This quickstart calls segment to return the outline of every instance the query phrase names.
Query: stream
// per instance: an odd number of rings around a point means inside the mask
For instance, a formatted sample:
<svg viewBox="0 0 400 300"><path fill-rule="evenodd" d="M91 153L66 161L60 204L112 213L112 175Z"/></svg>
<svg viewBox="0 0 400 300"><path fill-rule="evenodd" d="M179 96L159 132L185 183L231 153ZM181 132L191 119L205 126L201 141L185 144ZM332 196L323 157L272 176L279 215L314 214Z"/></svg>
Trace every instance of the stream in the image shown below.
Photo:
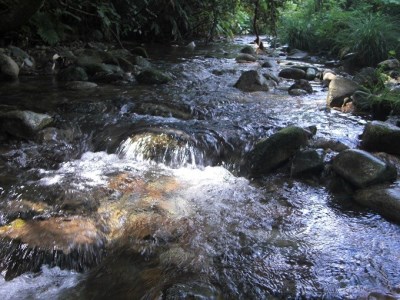
<svg viewBox="0 0 400 300"><path fill-rule="evenodd" d="M284 79L273 91L246 93L233 87L242 71L261 68L258 63L238 64L234 58L253 37L241 37L230 43L218 43L206 46L201 45L192 50L182 47L148 47L152 64L175 78L167 85L105 84L93 89L77 91L67 90L51 76L24 76L16 83L3 84L0 88L1 105L51 114L54 118L57 131L48 130L38 141L2 141L0 148L0 226L11 224L20 231L21 240L2 239L0 243L1 270L0 295L1 299L395 299L400 296L400 227L352 201L340 188L334 192L315 178L292 178L287 172L279 171L256 180L249 179L242 160L258 141L289 125L317 127L316 139L331 139L356 149L366 121L361 117L326 109L326 90L313 81L314 94L304 96L289 96L286 89L292 82ZM335 154L328 152L327 160ZM282 59L281 65L290 63Z"/></svg>

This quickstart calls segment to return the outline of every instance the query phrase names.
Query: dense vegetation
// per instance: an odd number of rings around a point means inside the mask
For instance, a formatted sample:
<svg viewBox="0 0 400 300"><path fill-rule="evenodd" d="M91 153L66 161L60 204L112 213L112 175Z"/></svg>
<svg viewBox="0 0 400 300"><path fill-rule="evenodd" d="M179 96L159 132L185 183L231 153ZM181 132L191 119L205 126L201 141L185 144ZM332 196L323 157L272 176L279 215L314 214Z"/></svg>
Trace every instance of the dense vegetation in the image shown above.
<svg viewBox="0 0 400 300"><path fill-rule="evenodd" d="M22 1L0 0L0 13L1 17L13 16L12 11L26 11L25 17L21 18L21 13L17 14L19 21L30 20L19 28L18 33L30 42L43 41L51 45L65 41L81 39L85 40L102 39L119 42L126 39L164 42L179 41L200 38L208 41L220 36L231 36L245 33L278 35L283 43L287 43L291 47L341 57L353 52L354 61L362 65L374 65L389 57L398 57L400 50L400 36L399 29L400 2L396 0L373 0L369 1L355 0L215 0L114 0L110 1L98 0L48 0ZM0 32L7 35L12 28L0 23ZM28 13L34 14L30 19Z"/></svg>

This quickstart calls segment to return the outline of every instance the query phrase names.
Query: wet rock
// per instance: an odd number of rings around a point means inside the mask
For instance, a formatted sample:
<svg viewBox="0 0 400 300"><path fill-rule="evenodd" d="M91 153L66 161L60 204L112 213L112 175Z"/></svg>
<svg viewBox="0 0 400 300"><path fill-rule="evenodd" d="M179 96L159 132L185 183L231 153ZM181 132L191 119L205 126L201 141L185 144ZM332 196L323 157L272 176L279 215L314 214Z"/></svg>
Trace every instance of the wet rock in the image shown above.
<svg viewBox="0 0 400 300"><path fill-rule="evenodd" d="M8 48L10 52L11 57L13 58L20 68L21 71L25 69L33 69L35 66L35 61L33 57L32 57L27 53L23 50L17 47L13 46L9 46Z"/></svg>
<svg viewBox="0 0 400 300"><path fill-rule="evenodd" d="M0 79L7 80L16 80L18 77L20 69L19 68L18 64L10 57L4 54L0 53Z"/></svg>
<svg viewBox="0 0 400 300"><path fill-rule="evenodd" d="M104 235L96 228L96 224L90 219L75 216L71 217L56 217L43 220L27 220L17 219L7 225L0 227L0 234L3 252L0 252L0 257L2 261L0 268L5 274L5 276L8 280L25 272L30 271L39 271L41 265L46 264L63 268L68 268L81 271L98 263L100 256L100 251L104 247L105 241Z"/></svg>
<svg viewBox="0 0 400 300"><path fill-rule="evenodd" d="M397 176L397 170L392 166L390 166L385 162L379 159L366 151L353 149L349 149L341 152L334 158L332 166L334 171L358 188L363 188L372 185L381 183L394 181Z"/></svg>
<svg viewBox="0 0 400 300"><path fill-rule="evenodd" d="M291 174L296 176L297 175L305 173L319 173L323 170L324 166L324 152L321 148L317 150L308 150L302 151L296 154L293 160L291 170Z"/></svg>
<svg viewBox="0 0 400 300"><path fill-rule="evenodd" d="M0 124L1 131L5 132L13 136L22 138L27 139L32 139L37 132L47 126L53 122L53 118L46 114L37 113L30 111L12 111L0 113L1 126Z"/></svg>
<svg viewBox="0 0 400 300"><path fill-rule="evenodd" d="M278 76L272 72L267 71L269 72L264 72L262 75L268 80L272 80L278 84L279 84L280 80Z"/></svg>
<svg viewBox="0 0 400 300"><path fill-rule="evenodd" d="M181 283L175 284L170 287L164 292L166 300L183 299L194 299L201 300L205 299L214 300L221 299L222 295L220 293L216 288L205 282L194 281L194 282Z"/></svg>
<svg viewBox="0 0 400 300"><path fill-rule="evenodd" d="M322 138L318 138L320 139L317 139L312 142L312 146L316 148L321 148L325 150L331 150L336 152L340 152L349 149L350 147L341 141L339 140L328 139Z"/></svg>
<svg viewBox="0 0 400 300"><path fill-rule="evenodd" d="M254 70L249 70L251 71L246 71L242 73L242 74L234 86L235 87L243 91L248 92L263 91L267 91L269 90L268 83L265 77L264 77Z"/></svg>
<svg viewBox="0 0 400 300"><path fill-rule="evenodd" d="M240 63L241 62L254 62L258 59L256 57L250 54L242 53L240 54L236 57L236 61Z"/></svg>
<svg viewBox="0 0 400 300"><path fill-rule="evenodd" d="M287 57L288 60L302 60L306 59L309 55L308 53L297 49L294 49L290 51Z"/></svg>
<svg viewBox="0 0 400 300"><path fill-rule="evenodd" d="M50 210L50 207L46 203L42 202L33 202L28 200L22 199L23 200L18 200L3 202L1 205L1 209L4 213L6 220L11 221L19 218L28 219L33 217L44 213Z"/></svg>
<svg viewBox="0 0 400 300"><path fill-rule="evenodd" d="M68 89L73 90L83 90L92 89L98 86L96 83L84 81L73 81L66 83L65 87Z"/></svg>
<svg viewBox="0 0 400 300"><path fill-rule="evenodd" d="M36 141L40 143L65 143L67 144L72 142L74 138L74 134L72 130L70 129L65 129L65 130L52 127L48 127L39 131L37 135Z"/></svg>
<svg viewBox="0 0 400 300"><path fill-rule="evenodd" d="M308 80L302 79L297 79L293 85L289 87L289 95L291 90L303 90L307 93L310 93L310 95L313 91L313 89L311 85Z"/></svg>
<svg viewBox="0 0 400 300"><path fill-rule="evenodd" d="M88 80L88 76L85 70L81 67L74 66L70 66L64 69L61 69L57 75L57 79L61 81L86 81Z"/></svg>
<svg viewBox="0 0 400 300"><path fill-rule="evenodd" d="M316 78L317 74L317 70L314 68L307 68L306 73L306 79L309 80L314 80Z"/></svg>
<svg viewBox="0 0 400 300"><path fill-rule="evenodd" d="M374 187L371 188L360 190L355 194L354 199L359 203L370 208L385 217L396 222L400 222L400 188L382 187Z"/></svg>
<svg viewBox="0 0 400 300"><path fill-rule="evenodd" d="M380 151L400 155L400 128L394 125L387 123L379 121L372 121L365 126L361 139L361 144L364 149L371 151Z"/></svg>
<svg viewBox="0 0 400 300"><path fill-rule="evenodd" d="M147 59L141 56L136 56L134 60L134 64L142 68L147 69L151 67L152 65Z"/></svg>
<svg viewBox="0 0 400 300"><path fill-rule="evenodd" d="M329 87L327 99L327 105L331 107L341 107L343 104L344 100L346 97L350 97L354 92L358 90L359 86L355 81L346 78L340 77L336 77L330 82Z"/></svg>
<svg viewBox="0 0 400 300"><path fill-rule="evenodd" d="M98 72L93 76L90 78L94 81L101 83L111 83L119 81L123 81L125 78L124 74L121 70L120 72Z"/></svg>
<svg viewBox="0 0 400 300"><path fill-rule="evenodd" d="M385 70L391 70L395 69L400 68L400 63L398 59L390 59L383 61L377 65Z"/></svg>
<svg viewBox="0 0 400 300"><path fill-rule="evenodd" d="M265 61L263 64L262 62L262 67L265 68L273 68L277 67L277 63L273 60L269 60Z"/></svg>
<svg viewBox="0 0 400 300"><path fill-rule="evenodd" d="M289 89L288 93L290 94L288 95L295 96L302 96L307 95L307 92L305 90L301 89L291 88L293 89Z"/></svg>
<svg viewBox="0 0 400 300"><path fill-rule="evenodd" d="M302 128L294 126L290 126L279 131L267 138L258 142L248 156L249 156L250 171L252 175L257 176L269 173L290 159L301 147L307 145L308 141L309 132L308 132Z"/></svg>
<svg viewBox="0 0 400 300"><path fill-rule="evenodd" d="M256 53L255 49L253 49L255 48L249 45L246 46L239 51L242 53L249 54L254 56Z"/></svg>
<svg viewBox="0 0 400 300"><path fill-rule="evenodd" d="M305 71L298 68L284 68L286 69L282 69L279 73L278 76L281 77L288 79L304 79L306 78L306 74Z"/></svg>
<svg viewBox="0 0 400 300"><path fill-rule="evenodd" d="M141 84L164 84L169 82L172 81L172 78L164 73L160 71L153 69L146 69L136 76L137 81Z"/></svg>

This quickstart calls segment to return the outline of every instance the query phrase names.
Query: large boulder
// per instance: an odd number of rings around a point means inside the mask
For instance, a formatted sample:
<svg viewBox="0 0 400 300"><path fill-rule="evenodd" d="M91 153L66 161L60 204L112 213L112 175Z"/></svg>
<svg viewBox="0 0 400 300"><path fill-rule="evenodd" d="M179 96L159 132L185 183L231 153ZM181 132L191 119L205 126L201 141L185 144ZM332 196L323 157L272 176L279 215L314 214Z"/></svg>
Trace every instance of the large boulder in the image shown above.
<svg viewBox="0 0 400 300"><path fill-rule="evenodd" d="M0 113L0 130L14 136L26 139L32 139L36 134L40 130L47 126L53 122L53 118L46 114L37 113L30 111L21 111L15 110L12 111Z"/></svg>
<svg viewBox="0 0 400 300"><path fill-rule="evenodd" d="M339 77L337 76L330 81L327 99L327 104L331 107L341 107L343 104L345 98L351 96L354 92L358 90L359 86L355 81L343 77Z"/></svg>
<svg viewBox="0 0 400 300"><path fill-rule="evenodd" d="M0 53L0 79L9 80L16 80L18 77L20 69L19 68L18 64L10 57L4 54Z"/></svg>
<svg viewBox="0 0 400 300"><path fill-rule="evenodd" d="M169 82L172 81L172 78L166 74L160 71L153 69L146 69L136 76L137 81L141 84L164 84Z"/></svg>
<svg viewBox="0 0 400 300"><path fill-rule="evenodd" d="M372 209L388 219L398 222L400 222L400 189L398 188L382 187L378 188L374 187L375 188L371 188L360 190L356 193L354 199L359 203Z"/></svg>
<svg viewBox="0 0 400 300"><path fill-rule="evenodd" d="M255 147L249 154L249 163L250 171L253 176L260 176L268 173L275 169L287 161L302 147L307 145L308 141L309 132L308 132L302 128L295 126L290 126L279 131L269 137L258 142Z"/></svg>
<svg viewBox="0 0 400 300"><path fill-rule="evenodd" d="M264 91L269 91L268 82L265 77L260 74L257 71L253 70L249 70L251 71L246 71L242 73L242 74L234 86L235 87L243 91L247 92Z"/></svg>
<svg viewBox="0 0 400 300"><path fill-rule="evenodd" d="M365 127L362 135L362 139L361 144L364 149L371 151L380 151L400 155L400 128L394 125L387 123L379 121L373 121L368 123Z"/></svg>
<svg viewBox="0 0 400 300"><path fill-rule="evenodd" d="M306 73L304 70L297 68L284 68L286 69L282 69L279 73L279 77L282 77L288 79L305 79L306 77Z"/></svg>
<svg viewBox="0 0 400 300"><path fill-rule="evenodd" d="M334 171L339 175L350 182L350 183L359 188L363 188L372 185L381 183L394 181L397 177L397 173L396 169L366 151L354 149L349 149L341 152L334 158L332 166Z"/></svg>

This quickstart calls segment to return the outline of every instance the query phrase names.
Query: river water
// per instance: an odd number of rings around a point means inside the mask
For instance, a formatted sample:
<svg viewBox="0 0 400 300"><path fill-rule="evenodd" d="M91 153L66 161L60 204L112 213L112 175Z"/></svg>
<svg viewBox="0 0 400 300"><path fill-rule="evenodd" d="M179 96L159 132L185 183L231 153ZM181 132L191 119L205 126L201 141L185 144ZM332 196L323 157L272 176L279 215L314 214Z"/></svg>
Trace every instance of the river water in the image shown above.
<svg viewBox="0 0 400 300"><path fill-rule="evenodd" d="M168 85L148 86L134 84L104 85L93 90L69 91L50 77L21 78L18 83L3 85L0 90L3 105L54 115L58 135L40 142L6 141L0 148L0 219L1 225L13 224L22 231L22 241L1 240L2 274L0 281L1 299L368 299L392 299L400 294L400 227L357 205L339 188L332 192L319 178L295 179L283 170L257 180L248 179L242 160L257 141L288 125L317 126L316 139L331 139L355 148L366 121L361 118L326 109L326 91L314 82L315 92L310 96L290 97L285 89L291 83L283 81L279 87L269 92L244 93L232 87L242 71L260 68L256 63L239 64L233 59L249 38L241 38L234 42L197 47L194 51L184 48L157 48L153 46L148 49L154 66L171 74L175 80ZM327 159L335 154L329 151Z"/></svg>

